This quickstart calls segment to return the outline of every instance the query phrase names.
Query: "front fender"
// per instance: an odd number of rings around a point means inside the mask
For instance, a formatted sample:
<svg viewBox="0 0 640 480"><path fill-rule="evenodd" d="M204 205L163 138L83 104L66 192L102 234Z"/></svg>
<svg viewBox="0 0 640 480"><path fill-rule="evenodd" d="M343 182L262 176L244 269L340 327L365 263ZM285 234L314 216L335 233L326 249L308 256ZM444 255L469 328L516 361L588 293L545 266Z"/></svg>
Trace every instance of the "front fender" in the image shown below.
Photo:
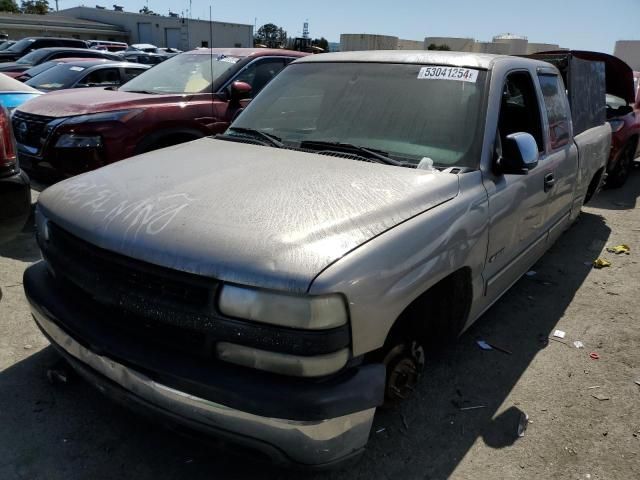
<svg viewBox="0 0 640 480"><path fill-rule="evenodd" d="M482 271L486 258L488 235L488 206L487 195L481 182L481 173L477 171L460 175L460 192L456 197L400 224L359 247L320 273L311 284L310 293L315 294L341 292L348 298L353 342L353 355L357 356L379 348L383 345L389 331L400 314L417 298L440 280L462 267L470 267L472 272L474 300L482 296Z"/></svg>

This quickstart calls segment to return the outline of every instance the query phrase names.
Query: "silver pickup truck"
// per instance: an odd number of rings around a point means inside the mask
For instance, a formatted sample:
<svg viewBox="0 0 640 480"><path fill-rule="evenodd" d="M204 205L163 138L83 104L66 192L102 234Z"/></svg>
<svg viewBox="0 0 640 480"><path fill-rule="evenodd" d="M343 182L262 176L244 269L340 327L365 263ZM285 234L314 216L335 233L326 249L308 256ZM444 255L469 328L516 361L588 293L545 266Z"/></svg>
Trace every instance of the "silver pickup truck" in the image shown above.
<svg viewBox="0 0 640 480"><path fill-rule="evenodd" d="M330 466L359 455L366 445L376 408L402 400L411 393L425 364L428 342L456 338L518 280L579 214L582 205L599 189L610 146L610 128L601 117L575 137L565 87L555 66L531 59L461 53L380 51L318 55L297 60L256 97L225 134L145 154L59 183L41 194L36 213L37 237L44 259L26 270L23 284L36 322L48 339L82 376L116 399L160 419L246 444L280 461L309 466Z"/></svg>

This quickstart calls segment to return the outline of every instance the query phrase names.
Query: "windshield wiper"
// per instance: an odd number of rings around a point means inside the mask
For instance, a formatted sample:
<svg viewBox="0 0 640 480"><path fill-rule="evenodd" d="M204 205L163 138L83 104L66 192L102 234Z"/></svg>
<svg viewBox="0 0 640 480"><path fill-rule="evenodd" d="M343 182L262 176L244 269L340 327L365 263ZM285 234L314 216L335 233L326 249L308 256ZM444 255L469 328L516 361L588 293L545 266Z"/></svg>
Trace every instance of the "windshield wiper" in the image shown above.
<svg viewBox="0 0 640 480"><path fill-rule="evenodd" d="M158 94L158 92L147 90L126 90L118 89L121 91L129 93L151 94Z"/></svg>
<svg viewBox="0 0 640 480"><path fill-rule="evenodd" d="M285 146L280 140L280 138L276 136L257 129L248 128L242 127L230 127L229 130L238 132L249 136L258 137L266 141L271 145L278 148L282 148Z"/></svg>
<svg viewBox="0 0 640 480"><path fill-rule="evenodd" d="M407 166L407 164L393 159L387 156L386 152L378 151L365 147L348 143L312 140L302 141L299 147L304 148L315 147L339 149L366 154L368 159L373 160L377 163L398 166Z"/></svg>

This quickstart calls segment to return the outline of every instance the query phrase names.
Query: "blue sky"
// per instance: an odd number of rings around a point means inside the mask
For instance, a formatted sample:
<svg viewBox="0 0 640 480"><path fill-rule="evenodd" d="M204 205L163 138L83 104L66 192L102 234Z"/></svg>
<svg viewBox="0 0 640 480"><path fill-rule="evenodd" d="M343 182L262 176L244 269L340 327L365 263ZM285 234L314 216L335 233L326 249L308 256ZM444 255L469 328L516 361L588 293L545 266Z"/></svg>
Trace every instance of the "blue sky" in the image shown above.
<svg viewBox="0 0 640 480"><path fill-rule="evenodd" d="M616 39L640 39L640 0L536 0L532 1L514 0L396 0L381 2L361 0L280 1L240 0L220 0L216 1L192 0L193 17L208 18L209 4L213 6L213 20L253 24L256 17L258 26L271 22L283 27L292 36L300 35L305 18L309 20L311 36L323 36L332 41L339 41L340 33L372 33L393 35L408 39L420 40L427 36L451 36L472 37L477 40L490 41L493 35L508 32L527 36L531 42L558 43L567 48L596 50L612 53ZM189 0L148 0L149 8L164 15L170 10L180 13L189 9ZM127 11L137 11L146 4L145 0L122 0L116 1L96 0L86 5L100 4L110 7L114 2L123 5ZM78 0L59 0L60 9L78 5Z"/></svg>

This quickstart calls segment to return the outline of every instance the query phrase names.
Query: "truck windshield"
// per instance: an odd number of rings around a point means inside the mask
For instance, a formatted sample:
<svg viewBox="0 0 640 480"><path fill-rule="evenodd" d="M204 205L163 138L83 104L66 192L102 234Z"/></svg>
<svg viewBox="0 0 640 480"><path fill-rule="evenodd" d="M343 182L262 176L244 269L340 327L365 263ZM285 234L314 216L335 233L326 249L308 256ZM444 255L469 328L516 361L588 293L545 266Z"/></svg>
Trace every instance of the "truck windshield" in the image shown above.
<svg viewBox="0 0 640 480"><path fill-rule="evenodd" d="M163 94L182 94L203 92L208 90L212 82L237 63L241 58L217 55L212 56L205 54L191 54L187 53L175 56L157 65L126 83L120 90L131 92L143 92Z"/></svg>
<svg viewBox="0 0 640 480"><path fill-rule="evenodd" d="M416 165L425 157L431 159L434 165L440 167L456 166L476 168L479 162L479 142L482 120L482 109L486 71L449 67L406 64L364 63L327 63L293 64L276 77L264 91L258 95L231 127L250 128L271 134L290 147L302 147L322 143L349 144L376 150L402 162Z"/></svg>

